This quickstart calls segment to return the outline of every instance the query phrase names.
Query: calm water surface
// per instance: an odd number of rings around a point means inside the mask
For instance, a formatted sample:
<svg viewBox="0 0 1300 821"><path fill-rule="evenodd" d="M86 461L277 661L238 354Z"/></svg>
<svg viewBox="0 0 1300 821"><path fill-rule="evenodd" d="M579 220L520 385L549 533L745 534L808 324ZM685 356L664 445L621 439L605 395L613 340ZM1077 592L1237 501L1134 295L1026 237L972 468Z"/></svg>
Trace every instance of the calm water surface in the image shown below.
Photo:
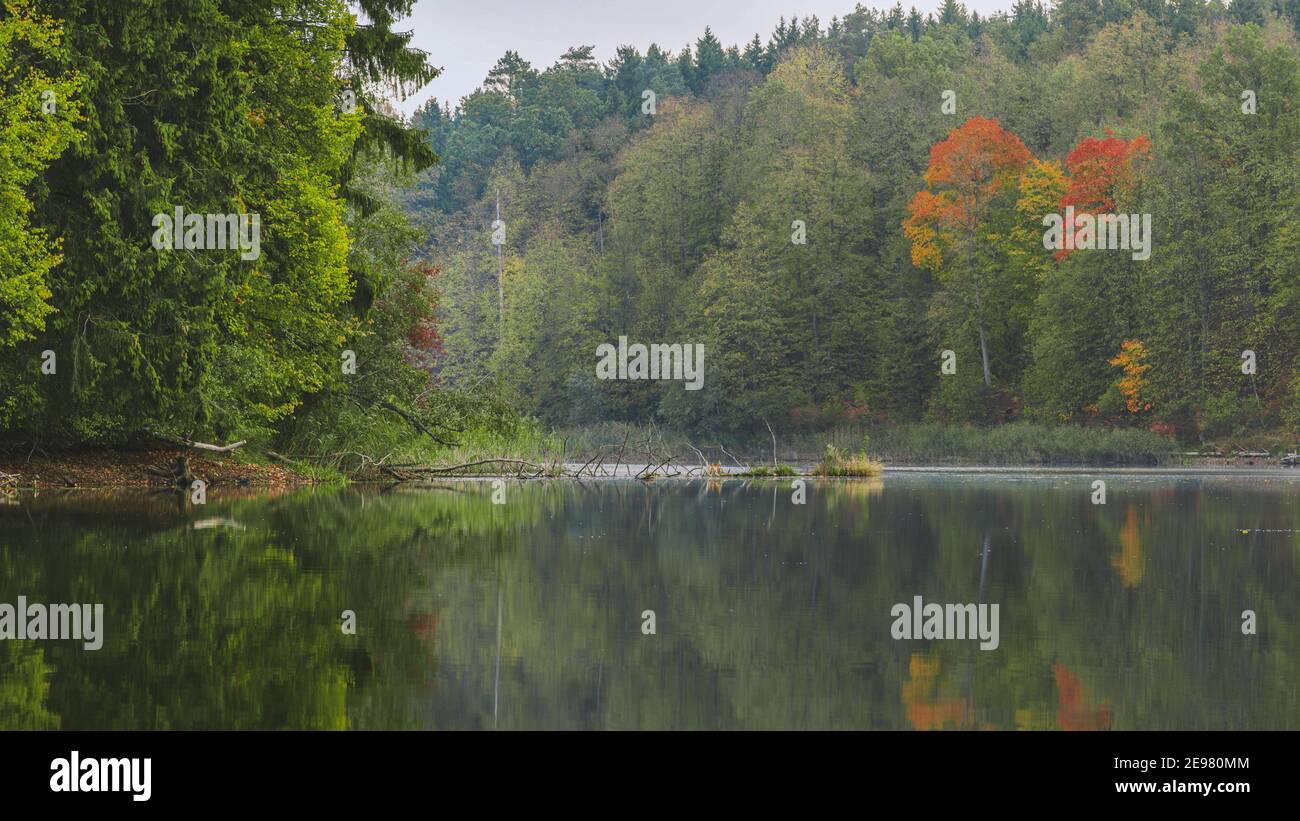
<svg viewBox="0 0 1300 821"><path fill-rule="evenodd" d="M996 728L1001 729L1300 728L1300 480L1257 477L1108 475L1106 505L1091 503L1093 475L948 475L908 473L870 481L808 481L806 504L793 504L790 481L506 483L505 504L493 504L490 483L464 482L426 490L310 490L272 497L210 495L206 506L190 507L166 495L70 493L0 498L0 601L104 603L104 646L90 653L77 641L0 641L0 728ZM983 652L973 640L894 640L890 609L917 596L928 602L999 604L999 647ZM1257 635L1242 635L1244 610L1254 610ZM341 616L355 612L356 635L344 634ZM642 633L646 610L654 610L655 634Z"/></svg>

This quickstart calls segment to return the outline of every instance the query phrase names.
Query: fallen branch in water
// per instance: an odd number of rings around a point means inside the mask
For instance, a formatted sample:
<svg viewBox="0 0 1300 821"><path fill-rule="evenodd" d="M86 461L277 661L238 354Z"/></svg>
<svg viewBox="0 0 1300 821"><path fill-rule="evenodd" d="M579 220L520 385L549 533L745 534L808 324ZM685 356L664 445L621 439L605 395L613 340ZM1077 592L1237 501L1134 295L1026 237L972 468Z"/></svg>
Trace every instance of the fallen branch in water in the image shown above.
<svg viewBox="0 0 1300 821"><path fill-rule="evenodd" d="M649 480L654 478L659 470L669 463L674 457L670 456L661 462L648 473L643 481ZM634 478L640 479L642 475L650 466L648 463Z"/></svg>
<svg viewBox="0 0 1300 821"><path fill-rule="evenodd" d="M416 477L405 475L395 469L385 465L379 465L379 470L395 479L399 482L403 482L414 481Z"/></svg>
<svg viewBox="0 0 1300 821"><path fill-rule="evenodd" d="M750 469L748 464L742 465L738 459L732 454L719 442L718 446L721 451L730 458L731 458L738 468L747 471Z"/></svg>
<svg viewBox="0 0 1300 821"><path fill-rule="evenodd" d="M630 429L625 432L625 436L621 447L620 448L613 474L616 478L618 474L618 470L621 465L624 452L630 432Z"/></svg>
<svg viewBox="0 0 1300 821"><path fill-rule="evenodd" d="M403 468L408 472L417 473L448 473L467 468L488 464L511 464L532 469L544 469L535 463L524 460L497 458L481 460L443 467L425 466L411 466Z"/></svg>
<svg viewBox="0 0 1300 821"><path fill-rule="evenodd" d="M700 460L700 465L706 466L709 464L706 458L702 452L688 441L686 443L689 448L696 453Z"/></svg>
<svg viewBox="0 0 1300 821"><path fill-rule="evenodd" d="M592 462L596 460L597 456L599 456L602 454L598 451L597 455L593 456L585 463L578 470L575 475L580 477L583 472ZM594 476L594 469L593 474Z"/></svg>
<svg viewBox="0 0 1300 821"><path fill-rule="evenodd" d="M668 459L659 462L659 467L646 474L646 478L641 481L645 482L649 481L659 474L659 469L666 465L677 457L674 456L669 456ZM678 475L674 471L671 475Z"/></svg>

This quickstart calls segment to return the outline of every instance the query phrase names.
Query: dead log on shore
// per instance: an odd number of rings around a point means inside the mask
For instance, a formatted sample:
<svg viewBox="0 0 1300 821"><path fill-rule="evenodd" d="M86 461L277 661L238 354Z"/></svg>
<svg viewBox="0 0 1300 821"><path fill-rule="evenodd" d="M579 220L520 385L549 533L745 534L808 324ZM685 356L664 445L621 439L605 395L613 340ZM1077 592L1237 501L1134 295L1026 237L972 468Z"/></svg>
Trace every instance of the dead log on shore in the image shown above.
<svg viewBox="0 0 1300 821"><path fill-rule="evenodd" d="M179 447L217 453L229 453L247 444L246 439L225 445L217 445L161 434L147 429L146 433L159 441Z"/></svg>
<svg viewBox="0 0 1300 821"><path fill-rule="evenodd" d="M169 484L179 490L186 490L190 488L194 480L194 476L190 468L189 457L183 455L177 457L169 467L151 466L146 467L146 471L155 476L167 480Z"/></svg>
<svg viewBox="0 0 1300 821"><path fill-rule="evenodd" d="M415 481L418 477L405 474L396 469L386 465L379 465L379 470L399 482Z"/></svg>
<svg viewBox="0 0 1300 821"><path fill-rule="evenodd" d="M190 441L185 441L184 444L191 449L207 451L219 453L228 453L241 447L247 444L246 440L242 440L223 446L219 446L200 442Z"/></svg>

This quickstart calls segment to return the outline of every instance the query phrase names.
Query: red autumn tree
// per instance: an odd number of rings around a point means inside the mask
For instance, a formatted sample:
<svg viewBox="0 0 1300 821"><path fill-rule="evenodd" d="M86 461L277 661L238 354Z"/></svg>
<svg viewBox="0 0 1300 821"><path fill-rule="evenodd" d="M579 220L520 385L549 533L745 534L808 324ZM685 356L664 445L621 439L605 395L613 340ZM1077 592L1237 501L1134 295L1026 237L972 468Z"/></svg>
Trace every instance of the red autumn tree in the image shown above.
<svg viewBox="0 0 1300 821"><path fill-rule="evenodd" d="M405 265L407 277L405 299L405 313L410 324L407 333L407 348L405 358L408 364L430 370L434 361L443 351L443 339L436 326L437 293L433 282L442 273L439 267L425 263L408 261Z"/></svg>
<svg viewBox="0 0 1300 821"><path fill-rule="evenodd" d="M959 292L973 312L979 336L986 389L991 383L984 305L987 271L977 262L977 244L1003 191L1015 191L1021 174L1034 158L1018 136L1004 130L996 120L974 117L951 132L947 138L931 147L928 167L924 175L927 188L917 193L909 205L909 217L903 224L905 234L912 242L913 264L933 270L947 286Z"/></svg>
<svg viewBox="0 0 1300 821"><path fill-rule="evenodd" d="M1088 137L1080 141L1066 158L1066 169L1070 180L1061 201L1061 207L1073 206L1076 213L1100 214L1115 212L1117 194L1130 188L1135 184L1139 167L1150 156L1151 142L1142 134L1129 141L1114 137L1110 131L1105 139ZM1071 249L1063 249L1055 255L1058 260L1068 255Z"/></svg>
<svg viewBox="0 0 1300 821"><path fill-rule="evenodd" d="M1066 162L1069 184L1061 202L1062 207L1073 205L1077 212L1106 213L1115 211L1115 193L1134 183L1136 170L1142 160L1149 158L1151 142L1142 134L1129 141L1115 137L1109 133L1105 140L1089 137L1080 141L1067 157Z"/></svg>

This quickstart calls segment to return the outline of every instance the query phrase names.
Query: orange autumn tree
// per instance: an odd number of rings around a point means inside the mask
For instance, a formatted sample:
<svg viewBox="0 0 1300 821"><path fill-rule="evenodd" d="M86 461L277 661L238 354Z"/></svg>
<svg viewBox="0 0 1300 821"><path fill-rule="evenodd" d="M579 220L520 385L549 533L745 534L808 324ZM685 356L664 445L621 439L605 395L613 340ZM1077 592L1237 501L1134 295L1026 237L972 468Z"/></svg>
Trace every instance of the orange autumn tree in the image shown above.
<svg viewBox="0 0 1300 821"><path fill-rule="evenodd" d="M1015 214L1015 194L1020 175L1034 158L1018 136L1004 130L996 120L974 117L952 131L946 139L932 146L924 180L927 187L916 194L908 205L909 217L903 222L904 233L912 243L912 263L932 271L968 310L978 332L985 388L992 387L988 348L988 329L985 304L993 272L981 261L981 243L989 241L988 229L999 215Z"/></svg>
<svg viewBox="0 0 1300 821"><path fill-rule="evenodd" d="M1121 345L1121 351L1113 358L1108 361L1110 365L1122 368L1122 376L1115 382L1114 387L1123 398L1127 410L1131 415L1149 411L1153 405L1145 397L1149 385L1143 375L1152 367L1146 361L1149 352L1141 340L1125 340Z"/></svg>
<svg viewBox="0 0 1300 821"><path fill-rule="evenodd" d="M1129 191L1136 182L1138 170L1143 162L1150 157L1151 142L1142 134L1130 140L1115 137L1109 130L1105 139L1089 137L1082 139L1066 158L1066 169L1069 176L1069 183L1060 203L1061 208L1073 206L1076 214L1085 213L1093 215L1115 212L1117 195ZM1059 260L1069 253L1071 249L1063 249L1055 255Z"/></svg>

